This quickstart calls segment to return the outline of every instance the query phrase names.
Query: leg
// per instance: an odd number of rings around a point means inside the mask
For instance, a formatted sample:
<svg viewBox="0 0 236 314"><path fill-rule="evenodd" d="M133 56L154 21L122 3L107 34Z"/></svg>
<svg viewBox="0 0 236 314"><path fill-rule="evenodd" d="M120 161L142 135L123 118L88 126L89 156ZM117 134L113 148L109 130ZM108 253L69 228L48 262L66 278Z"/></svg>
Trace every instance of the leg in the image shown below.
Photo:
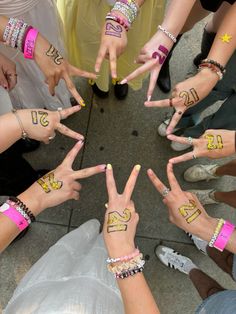
<svg viewBox="0 0 236 314"><path fill-rule="evenodd" d="M218 176L228 175L232 176L236 176L236 159L235 159L231 161L226 164L223 165L218 167L215 173Z"/></svg>
<svg viewBox="0 0 236 314"><path fill-rule="evenodd" d="M216 293L222 291L226 290L225 289L217 283L217 282L202 271L198 269L192 269L189 274L189 278L190 278L193 284L197 290L200 296L203 300Z"/></svg>
<svg viewBox="0 0 236 314"><path fill-rule="evenodd" d="M225 250L222 252L214 248L207 246L207 254L217 265L219 267L225 272L229 274L232 278L233 260L234 254L226 250Z"/></svg>
<svg viewBox="0 0 236 314"><path fill-rule="evenodd" d="M207 24L206 28L207 32L210 32L217 33L218 30L220 25L221 25L223 19L228 10L232 7L231 6L229 3L225 2L223 2L219 9L214 14L212 19Z"/></svg>

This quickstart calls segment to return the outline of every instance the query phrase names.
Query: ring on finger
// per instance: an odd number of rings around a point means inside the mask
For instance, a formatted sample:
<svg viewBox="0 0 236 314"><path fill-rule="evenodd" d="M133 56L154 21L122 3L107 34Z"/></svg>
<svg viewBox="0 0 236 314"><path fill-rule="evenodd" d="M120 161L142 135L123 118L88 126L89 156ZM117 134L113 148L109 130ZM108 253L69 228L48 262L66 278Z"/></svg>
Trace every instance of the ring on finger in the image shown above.
<svg viewBox="0 0 236 314"><path fill-rule="evenodd" d="M57 110L59 114L60 118L61 121L63 118L61 112L63 110L62 107L58 107Z"/></svg>
<svg viewBox="0 0 236 314"><path fill-rule="evenodd" d="M162 192L162 196L165 197L169 194L170 190L169 188L165 187Z"/></svg>
<svg viewBox="0 0 236 314"><path fill-rule="evenodd" d="M169 98L169 106L172 107L173 107L172 98Z"/></svg>
<svg viewBox="0 0 236 314"><path fill-rule="evenodd" d="M49 136L48 139L49 141L53 140L56 136L56 132L53 136Z"/></svg>
<svg viewBox="0 0 236 314"><path fill-rule="evenodd" d="M188 137L187 140L190 146L191 145L192 147L193 143L193 138L192 137Z"/></svg>

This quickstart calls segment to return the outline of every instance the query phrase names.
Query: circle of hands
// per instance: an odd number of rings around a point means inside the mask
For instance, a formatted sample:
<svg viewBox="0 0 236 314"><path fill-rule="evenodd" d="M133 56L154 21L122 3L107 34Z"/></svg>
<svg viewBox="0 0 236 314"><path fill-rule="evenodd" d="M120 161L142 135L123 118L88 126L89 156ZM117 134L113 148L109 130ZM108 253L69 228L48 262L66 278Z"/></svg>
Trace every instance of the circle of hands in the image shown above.
<svg viewBox="0 0 236 314"><path fill-rule="evenodd" d="M80 180L101 173L106 173L106 180L108 196L108 201L103 230L104 237L110 256L126 255L135 249L134 239L139 218L131 198L140 170L140 166L136 165L132 171L122 194L118 194L111 165L99 165L89 168L78 170L73 170L72 165L77 155L83 146L83 136L62 124L62 120L79 111L85 103L77 91L70 76L80 76L93 79L97 78L96 74L80 70L68 63L56 49L56 54L60 61L58 65L53 56L46 53L49 49L54 49L46 39L39 34L35 50L35 61L43 72L51 94L55 95L55 88L62 78L65 82L68 89L77 101L78 106L53 112L42 109L26 109L17 111L24 123L25 130L30 138L38 140L48 144L55 135L56 131L78 141L58 167L33 184L28 190L30 195L40 192L42 196L38 208L39 213L45 208L55 206L67 200L72 199L79 200L81 188ZM186 231L197 234L199 225L211 219L194 194L182 190L173 172L173 164L192 159L193 155L199 157L220 158L234 153L234 144L235 136L234 132L225 130L208 130L198 139L192 139L193 151L171 159L167 166L167 173L170 189L166 187L151 169L147 170L147 175L157 191L163 196L163 200L168 209L170 221ZM189 143L189 138L179 137L171 134L185 111L196 104L207 96L217 82L217 77L212 78L212 74L206 75L201 71L196 75L176 85L173 90L171 99L167 99L150 102L162 64L159 58L154 58L153 54L160 45L164 46L169 51L173 45L167 37L158 31L141 50L135 62L142 65L121 81L121 84L129 82L145 72L150 72L150 79L145 106L150 107L173 107L174 113L167 129L168 139L181 143ZM100 47L95 64L95 72L98 73L105 58L109 59L112 78L117 78L117 59L125 50L127 43L127 37L125 29L116 28L118 23L111 21L107 21L103 28ZM1 55L0 60L3 65L0 71L0 83L6 90L11 90L17 82L16 68L14 63ZM210 140L215 149L209 149ZM219 143L219 138L224 145L224 150ZM113 35L107 32L108 29L113 31ZM164 197L163 194L167 188L168 192ZM214 144L218 140L218 145Z"/></svg>

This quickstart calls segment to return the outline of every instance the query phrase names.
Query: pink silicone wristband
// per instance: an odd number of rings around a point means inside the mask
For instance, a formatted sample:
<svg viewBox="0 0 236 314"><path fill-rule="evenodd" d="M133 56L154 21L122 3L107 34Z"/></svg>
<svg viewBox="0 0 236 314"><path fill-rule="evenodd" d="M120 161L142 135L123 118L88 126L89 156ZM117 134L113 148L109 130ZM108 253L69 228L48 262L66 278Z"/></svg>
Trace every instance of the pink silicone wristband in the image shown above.
<svg viewBox="0 0 236 314"><path fill-rule="evenodd" d="M22 231L26 228L27 228L29 224L28 224L27 220L14 208L12 206L11 208L9 204L5 203L0 207L0 212L14 222L19 230Z"/></svg>
<svg viewBox="0 0 236 314"><path fill-rule="evenodd" d="M25 40L24 51L24 57L28 59L33 59L34 55L34 53L35 45L38 33L38 30L33 28L31 29L30 29Z"/></svg>
<svg viewBox="0 0 236 314"><path fill-rule="evenodd" d="M235 226L228 221L225 221L225 222L215 242L214 243L214 247L220 251L222 252L225 248L235 228Z"/></svg>

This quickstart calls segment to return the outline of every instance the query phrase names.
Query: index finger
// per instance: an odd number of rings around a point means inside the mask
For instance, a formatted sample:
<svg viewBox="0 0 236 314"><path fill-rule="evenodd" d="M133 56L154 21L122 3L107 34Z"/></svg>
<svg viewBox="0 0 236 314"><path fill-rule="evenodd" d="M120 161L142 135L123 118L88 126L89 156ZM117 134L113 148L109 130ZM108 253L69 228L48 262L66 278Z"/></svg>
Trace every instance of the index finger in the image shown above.
<svg viewBox="0 0 236 314"><path fill-rule="evenodd" d="M180 120L183 114L183 111L177 111L179 112L175 112L172 117L170 122L167 128L166 133L168 135L173 132L174 129Z"/></svg>
<svg viewBox="0 0 236 314"><path fill-rule="evenodd" d="M150 180L154 186L161 195L163 195L163 191L166 189L167 189L165 185L163 183L156 175L153 171L152 169L148 169L147 173Z"/></svg>
<svg viewBox="0 0 236 314"><path fill-rule="evenodd" d="M159 74L159 69L156 69L156 68L151 72L149 85L147 95L147 99L151 99L151 97L156 86L157 79Z"/></svg>
<svg viewBox="0 0 236 314"><path fill-rule="evenodd" d="M72 167L72 165L78 153L82 147L83 145L83 141L81 140L79 140L69 152L66 156L62 163L62 165L69 167L73 168Z"/></svg>
<svg viewBox="0 0 236 314"><path fill-rule="evenodd" d="M181 190L182 192L182 190L174 174L173 169L173 165L170 163L168 163L167 166L167 175L169 183L170 186L172 191Z"/></svg>
<svg viewBox="0 0 236 314"><path fill-rule="evenodd" d="M98 54L97 59L96 57L95 68L95 72L98 73L100 71L101 65L104 59L106 54L107 48L105 47L101 44Z"/></svg>
<svg viewBox="0 0 236 314"><path fill-rule="evenodd" d="M76 100L78 104L79 104L83 107L85 107L85 103L83 99L78 92L75 87L75 86L67 73L65 73L64 72L63 77L66 83L68 89L73 96Z"/></svg>
<svg viewBox="0 0 236 314"><path fill-rule="evenodd" d="M107 165L106 176L106 181L107 189L109 200L116 197L117 193L117 190L115 180L113 174L113 170L111 165L109 164Z"/></svg>
<svg viewBox="0 0 236 314"><path fill-rule="evenodd" d="M127 201L129 201L130 200L138 177L141 167L140 165L136 165L133 169L128 179L124 190L123 193L126 200Z"/></svg>
<svg viewBox="0 0 236 314"><path fill-rule="evenodd" d="M90 177L97 174L105 171L107 165L103 164L101 165L100 165L83 169L75 171L73 176L74 176L75 179L82 179Z"/></svg>
<svg viewBox="0 0 236 314"><path fill-rule="evenodd" d="M83 140L84 138L84 136L72 130L66 126L60 123L57 123L55 129L59 131L62 134L69 137L79 140Z"/></svg>
<svg viewBox="0 0 236 314"><path fill-rule="evenodd" d="M117 61L116 52L114 49L111 49L109 52L110 68L112 78L117 78L116 62Z"/></svg>
<svg viewBox="0 0 236 314"><path fill-rule="evenodd" d="M142 74L146 72L151 70L156 63L155 59L153 59L148 61L143 65L141 66L130 74L120 82L120 84L124 84L131 80L132 80Z"/></svg>

